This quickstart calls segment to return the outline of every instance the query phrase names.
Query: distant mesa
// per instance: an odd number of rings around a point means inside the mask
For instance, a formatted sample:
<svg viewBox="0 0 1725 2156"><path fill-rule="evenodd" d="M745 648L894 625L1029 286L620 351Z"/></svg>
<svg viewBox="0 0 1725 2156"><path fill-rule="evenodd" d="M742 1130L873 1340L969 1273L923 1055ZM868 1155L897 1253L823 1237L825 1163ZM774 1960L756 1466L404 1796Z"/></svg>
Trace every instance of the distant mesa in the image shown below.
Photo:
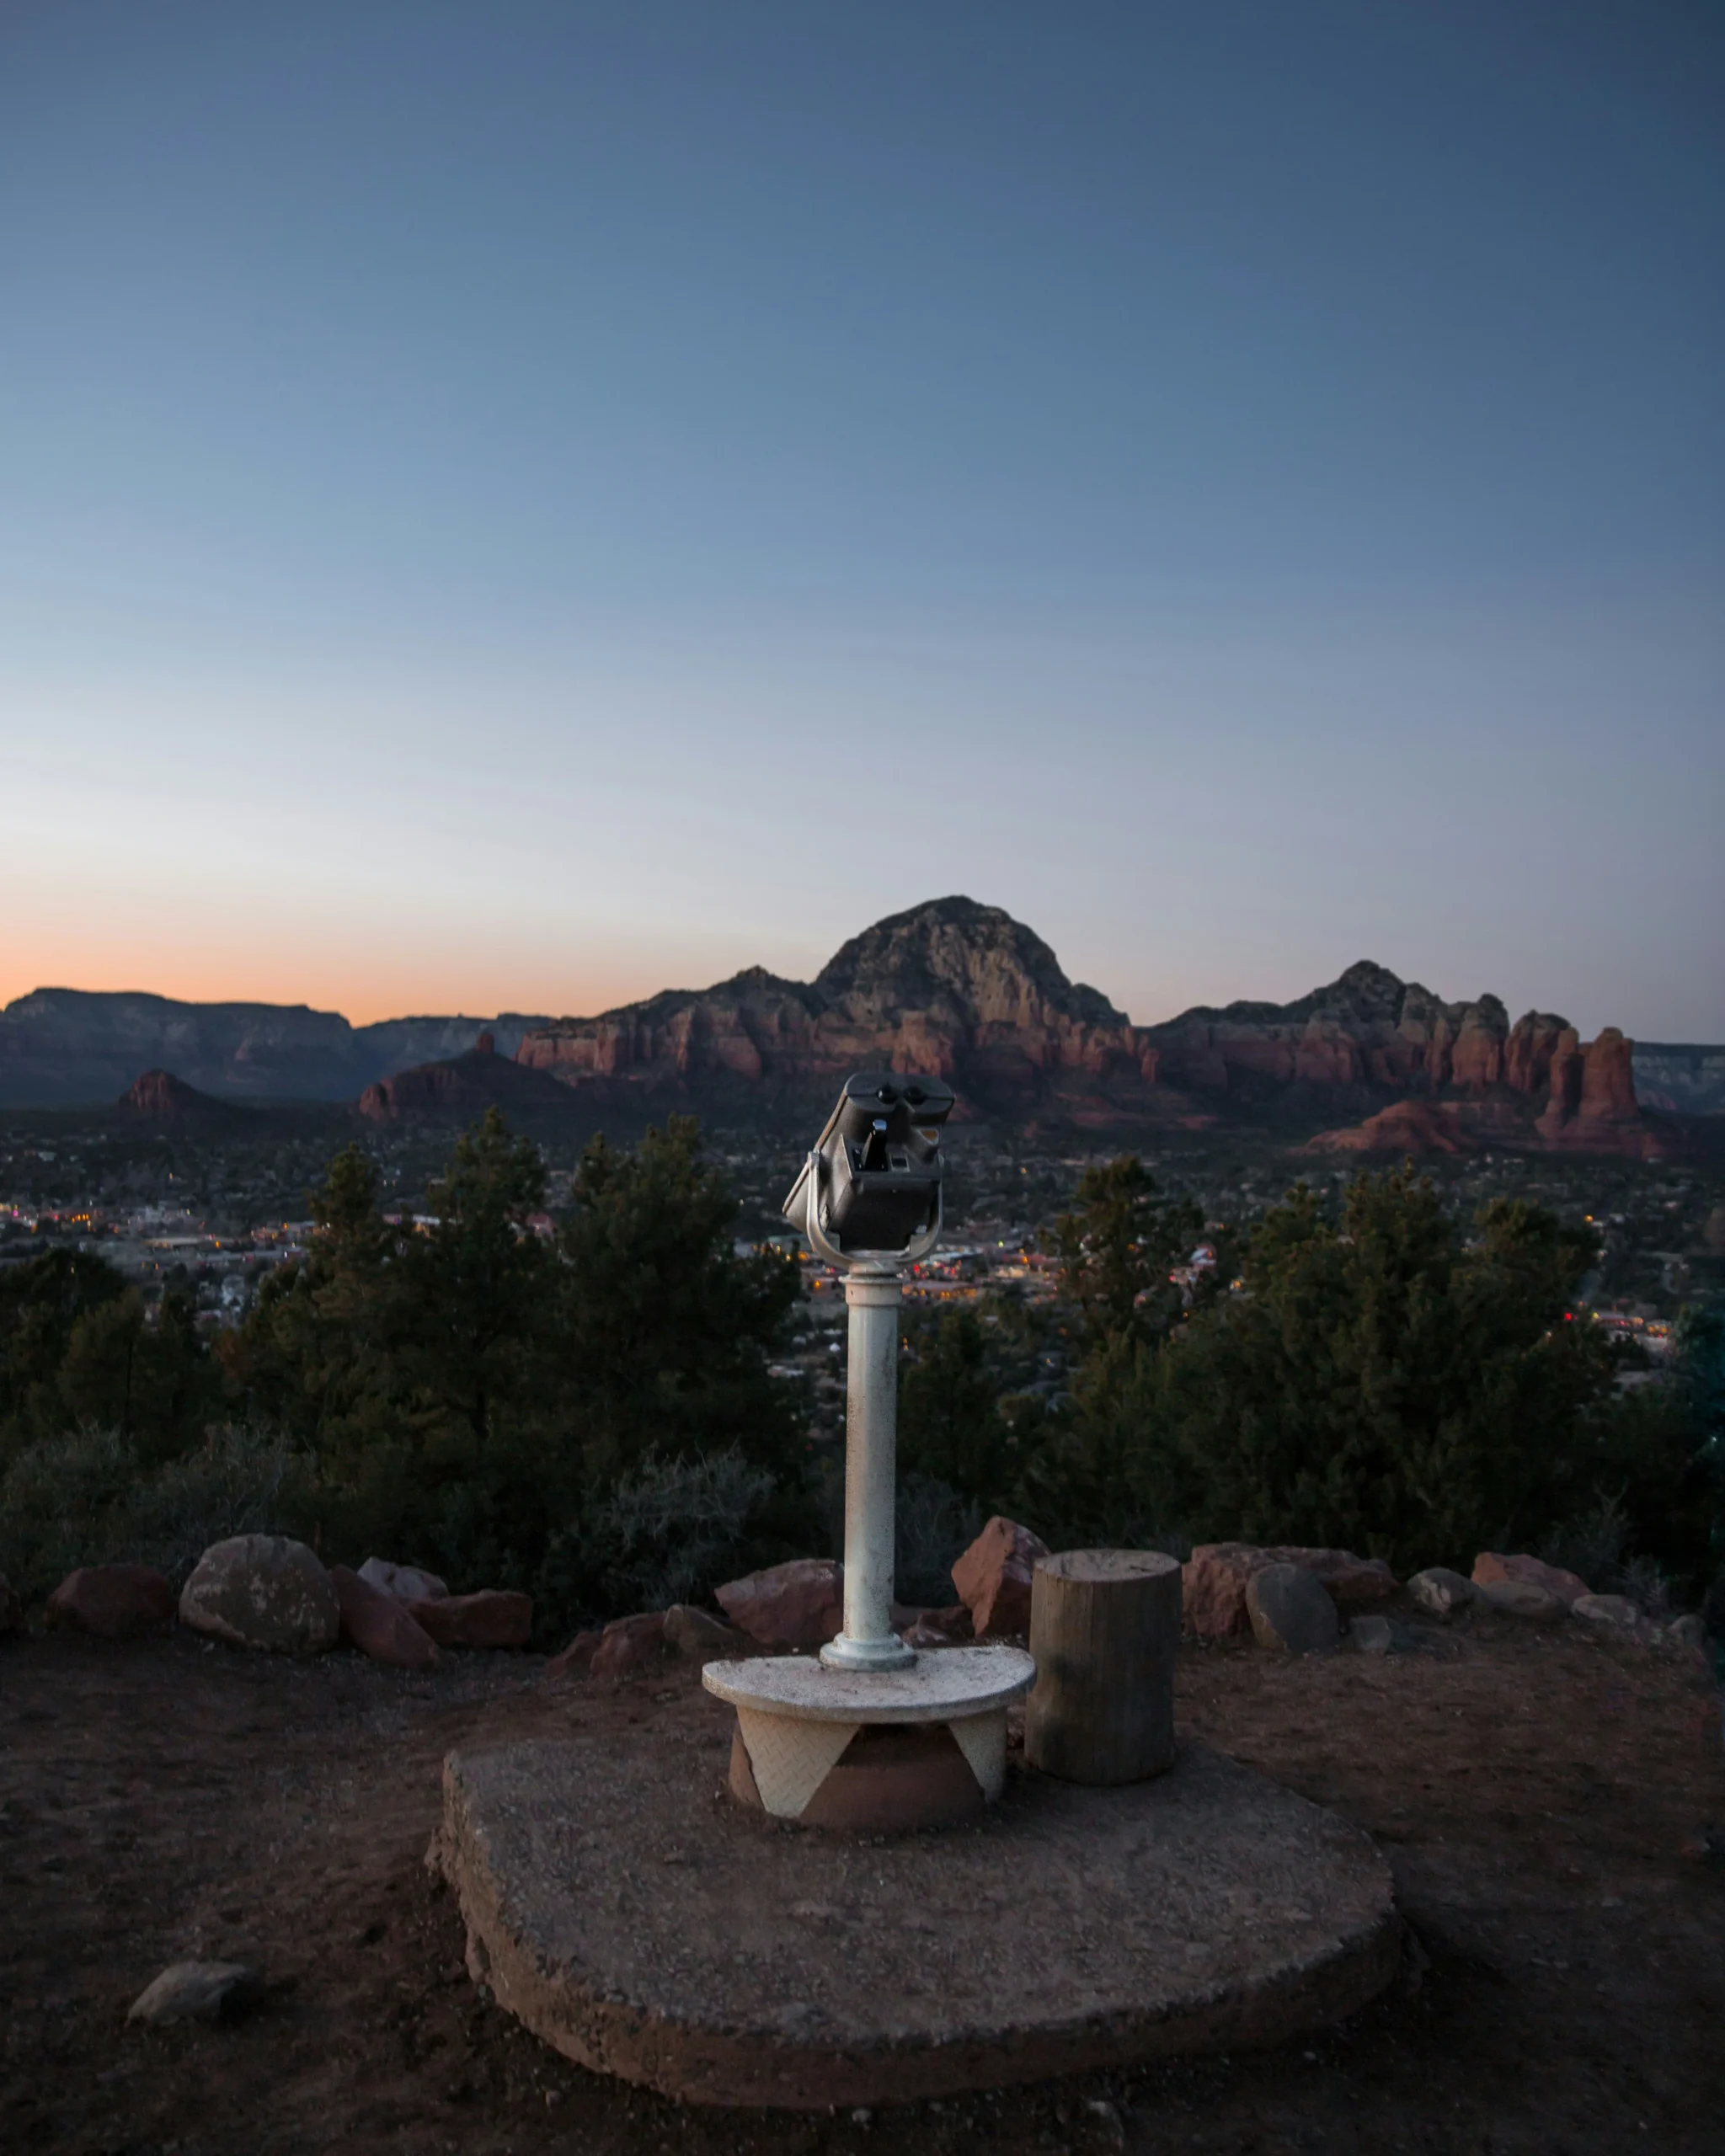
<svg viewBox="0 0 1725 2156"><path fill-rule="evenodd" d="M1725 1044L1646 1043L1637 1040L1632 1046L1633 1074L1638 1098L1643 1107L1671 1113L1696 1115L1725 1115Z"/></svg>
<svg viewBox="0 0 1725 2156"><path fill-rule="evenodd" d="M139 992L100 992L45 988L15 1000L0 1012L0 1107L88 1106L112 1101L142 1070L161 1067L212 1097L260 1102L351 1103L363 1087L402 1068L456 1055L470 1047L479 1027L492 1031L500 1054L512 1056L524 1033L547 1022L543 1017L409 1017L355 1027L339 1014L294 1006L248 1003L191 1003Z"/></svg>

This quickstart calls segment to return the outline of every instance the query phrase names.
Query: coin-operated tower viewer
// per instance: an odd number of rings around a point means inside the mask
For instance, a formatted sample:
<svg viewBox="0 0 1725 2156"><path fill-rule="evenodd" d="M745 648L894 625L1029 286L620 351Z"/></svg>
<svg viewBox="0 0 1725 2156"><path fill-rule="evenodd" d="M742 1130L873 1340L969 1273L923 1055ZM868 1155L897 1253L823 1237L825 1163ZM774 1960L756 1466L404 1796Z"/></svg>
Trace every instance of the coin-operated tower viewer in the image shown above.
<svg viewBox="0 0 1725 2156"><path fill-rule="evenodd" d="M897 1370L903 1268L932 1253L942 1226L941 1130L955 1104L950 1088L936 1078L873 1073L851 1076L783 1205L784 1216L805 1234L812 1251L845 1273L848 1342L843 1630L821 1652L828 1667L858 1669L902 1668L915 1659L891 1629L895 1532Z"/></svg>

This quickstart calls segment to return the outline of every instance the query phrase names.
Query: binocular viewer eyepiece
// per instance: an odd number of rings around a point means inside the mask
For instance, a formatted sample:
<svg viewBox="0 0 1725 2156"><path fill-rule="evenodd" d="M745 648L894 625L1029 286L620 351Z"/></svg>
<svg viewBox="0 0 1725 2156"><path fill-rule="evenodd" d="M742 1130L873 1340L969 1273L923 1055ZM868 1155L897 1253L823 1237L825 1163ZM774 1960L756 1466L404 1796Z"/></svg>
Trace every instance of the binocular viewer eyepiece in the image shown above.
<svg viewBox="0 0 1725 2156"><path fill-rule="evenodd" d="M845 1252L903 1253L916 1238L938 1227L943 1163L939 1150L940 1129L955 1105L952 1090L939 1078L886 1072L852 1074L782 1207L784 1217L804 1231L817 1251L825 1240Z"/></svg>

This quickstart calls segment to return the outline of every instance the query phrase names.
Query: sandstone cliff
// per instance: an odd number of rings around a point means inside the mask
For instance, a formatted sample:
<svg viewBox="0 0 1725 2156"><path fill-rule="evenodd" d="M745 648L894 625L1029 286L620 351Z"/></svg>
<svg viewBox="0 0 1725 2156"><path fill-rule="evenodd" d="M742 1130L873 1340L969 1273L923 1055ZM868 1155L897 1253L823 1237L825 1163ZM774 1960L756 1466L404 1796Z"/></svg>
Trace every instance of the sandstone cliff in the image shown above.
<svg viewBox="0 0 1725 2156"><path fill-rule="evenodd" d="M1530 1011L1511 1025L1501 1000L1488 993L1470 1001L1446 1003L1418 983L1406 983L1381 966L1363 960L1348 968L1336 981L1285 1006L1240 1001L1220 1009L1199 1006L1151 1031L1166 1081L1198 1091L1242 1091L1248 1096L1290 1086L1437 1094L1453 1087L1477 1096L1499 1084L1525 1096L1544 1097L1550 1088L1552 1062L1570 1029L1556 1015Z"/></svg>
<svg viewBox="0 0 1725 2156"><path fill-rule="evenodd" d="M810 984L752 969L706 991L673 991L594 1019L565 1019L526 1034L518 1059L578 1089L601 1081L622 1091L745 1094L775 1086L828 1086L850 1070L875 1064L944 1075L972 1111L1052 1116L1095 1125L1207 1110L1289 1122L1349 1107L1368 1121L1318 1141L1343 1150L1467 1150L1485 1144L1636 1152L1646 1143L1647 1122L1635 1100L1630 1043L1611 1028L1584 1049L1561 1016L1531 1011L1513 1023L1495 995L1452 1003L1367 961L1290 1005L1246 1002L1190 1010L1162 1026L1137 1027L1095 990L1069 980L1047 944L1001 910L951 897L887 918L846 943Z"/></svg>
<svg viewBox="0 0 1725 2156"><path fill-rule="evenodd" d="M1673 1141L1651 1123L1635 1097L1631 1044L1617 1028L1604 1028L1594 1041L1583 1045L1574 1027L1530 1013L1511 1031L1506 1047L1521 1053L1503 1058L1501 1082L1454 1086L1445 1099L1414 1098L1396 1103L1354 1127L1322 1134L1311 1142L1314 1150L1334 1151L1466 1152L1495 1145L1660 1158ZM1544 1093L1537 1116L1530 1116L1530 1102L1506 1097L1519 1094L1536 1100Z"/></svg>
<svg viewBox="0 0 1725 2156"><path fill-rule="evenodd" d="M205 1093L232 1098L354 1101L373 1119L419 1113L468 1119L494 1102L521 1123L580 1116L616 1126L678 1106L745 1116L777 1115L793 1094L800 1115L851 1070L873 1064L929 1069L952 1081L967 1112L1103 1129L1171 1118L1191 1123L1238 1117L1308 1132L1321 1120L1356 1119L1328 1141L1351 1149L1445 1150L1484 1144L1633 1152L1648 1149L1648 1124L1636 1095L1637 1049L1611 1028L1585 1046L1560 1016L1532 1011L1513 1022L1495 995L1452 1003L1367 961L1295 1001L1197 1007L1158 1026L1137 1027L1095 990L1069 979L1047 943L1000 909L950 897L889 917L849 941L810 983L750 969L707 991L670 991L592 1019L403 1019L356 1028L334 1013L257 1004L190 1005L150 995L40 990L0 1011L0 1107L92 1102L111 1097L142 1067L170 1068ZM1663 1106L1713 1103L1723 1050L1659 1048ZM470 1044L483 1025L498 1052L482 1065ZM168 1093L128 1112L173 1113Z"/></svg>
<svg viewBox="0 0 1725 2156"><path fill-rule="evenodd" d="M1101 1102L1115 1091L1140 1099L1156 1078L1156 1054L1144 1035L1095 990L1069 981L1047 944L1001 910L951 897L882 921L846 944L811 984L793 982L752 969L707 991L673 991L596 1018L563 1020L527 1034L516 1054L521 1063L576 1084L599 1075L649 1088L696 1086L705 1081L832 1082L869 1064L927 1070L950 1078L973 1102L1029 1106L1060 1092Z"/></svg>

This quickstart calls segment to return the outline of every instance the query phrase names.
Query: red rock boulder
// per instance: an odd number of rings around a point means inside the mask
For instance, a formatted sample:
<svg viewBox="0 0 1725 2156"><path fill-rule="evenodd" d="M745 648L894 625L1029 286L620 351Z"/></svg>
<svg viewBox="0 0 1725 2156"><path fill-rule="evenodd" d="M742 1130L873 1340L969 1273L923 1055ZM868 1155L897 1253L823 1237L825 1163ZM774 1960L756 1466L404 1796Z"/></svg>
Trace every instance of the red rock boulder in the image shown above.
<svg viewBox="0 0 1725 2156"><path fill-rule="evenodd" d="M117 1639L133 1637L174 1620L177 1598L168 1580L156 1569L142 1564L122 1563L77 1568L61 1582L47 1600L47 1620L51 1625L78 1630L99 1638Z"/></svg>
<svg viewBox="0 0 1725 2156"><path fill-rule="evenodd" d="M504 1590L483 1590L473 1593L432 1600L409 1600L401 1604L438 1646L448 1648L501 1649L521 1648L526 1645L531 1625L531 1599L526 1593Z"/></svg>
<svg viewBox="0 0 1725 2156"><path fill-rule="evenodd" d="M715 1598L730 1621L763 1646L777 1651L813 1651L835 1637L842 1625L843 1567L834 1560L798 1559L751 1573L718 1588Z"/></svg>
<svg viewBox="0 0 1725 2156"><path fill-rule="evenodd" d="M748 1657L755 1652L756 1643L745 1634L697 1607L675 1604L663 1614L664 1637L665 1646L688 1659L697 1661Z"/></svg>
<svg viewBox="0 0 1725 2156"><path fill-rule="evenodd" d="M435 1666L440 1659L439 1649L401 1599L346 1566L334 1564L328 1568L339 1604L342 1636L366 1656L392 1666L419 1671Z"/></svg>
<svg viewBox="0 0 1725 2156"><path fill-rule="evenodd" d="M1246 1589L1255 1574L1274 1565L1293 1565L1314 1574L1338 1605L1367 1604L1387 1598L1397 1586L1389 1566L1381 1560L1363 1559L1344 1550L1295 1546L1264 1546L1233 1542L1198 1545L1182 1571L1184 1629L1203 1638L1220 1638L1244 1633L1251 1629Z"/></svg>
<svg viewBox="0 0 1725 2156"><path fill-rule="evenodd" d="M359 1568L358 1576L370 1585L401 1600L440 1600L448 1598L449 1588L441 1577L424 1569L371 1556Z"/></svg>
<svg viewBox="0 0 1725 2156"><path fill-rule="evenodd" d="M252 1651L299 1654L323 1652L334 1646L339 1636L339 1605L327 1569L312 1548L286 1535L255 1533L223 1539L203 1552L180 1593L179 1621L195 1630Z"/></svg>
<svg viewBox="0 0 1725 2156"><path fill-rule="evenodd" d="M617 1677L660 1657L665 1645L665 1619L664 1612L638 1613L612 1621L605 1627L590 1665L590 1673L596 1678Z"/></svg>
<svg viewBox="0 0 1725 2156"><path fill-rule="evenodd" d="M1484 1551L1477 1556L1471 1574L1472 1583L1480 1588L1509 1582L1538 1587L1556 1596L1567 1608L1591 1591L1587 1582L1572 1572L1548 1565L1529 1555Z"/></svg>
<svg viewBox="0 0 1725 2156"><path fill-rule="evenodd" d="M542 1673L542 1679L553 1680L585 1676L590 1673L592 1662L603 1636L597 1628L579 1631L569 1646L547 1661Z"/></svg>
<svg viewBox="0 0 1725 2156"><path fill-rule="evenodd" d="M1028 1636L1033 1567L1038 1559L1049 1555L1046 1545L1033 1531L1001 1516L994 1516L953 1565L951 1576L961 1601L969 1609L975 1638L1006 1635Z"/></svg>

